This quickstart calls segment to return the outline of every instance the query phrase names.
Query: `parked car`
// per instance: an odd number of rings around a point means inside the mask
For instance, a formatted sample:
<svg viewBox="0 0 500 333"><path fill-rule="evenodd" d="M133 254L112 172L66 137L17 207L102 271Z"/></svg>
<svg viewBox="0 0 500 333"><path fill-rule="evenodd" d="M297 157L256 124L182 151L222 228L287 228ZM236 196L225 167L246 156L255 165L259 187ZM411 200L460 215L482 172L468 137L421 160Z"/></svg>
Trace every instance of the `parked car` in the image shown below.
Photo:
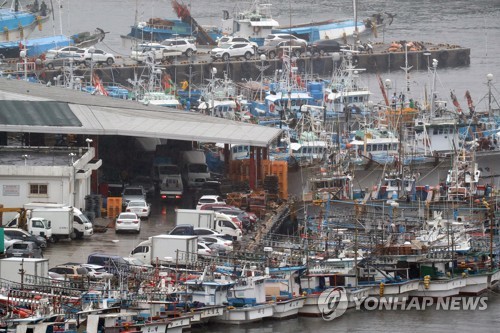
<svg viewBox="0 0 500 333"><path fill-rule="evenodd" d="M5 250L6 257L12 257L33 258L43 258L42 250L36 243L29 241L20 241L12 244L9 248Z"/></svg>
<svg viewBox="0 0 500 333"><path fill-rule="evenodd" d="M220 196L216 195L203 195L198 201L196 208L198 210L200 210L203 205L210 204L226 204L225 200Z"/></svg>
<svg viewBox="0 0 500 333"><path fill-rule="evenodd" d="M196 235L193 226L188 224L179 224L171 230L169 234L172 235L191 236Z"/></svg>
<svg viewBox="0 0 500 333"><path fill-rule="evenodd" d="M43 62L43 66L50 70L55 68L67 66L71 66L72 61L74 66L77 66L81 64L85 64L85 61L81 54L58 54L53 57L54 58L45 59Z"/></svg>
<svg viewBox="0 0 500 333"><path fill-rule="evenodd" d="M217 231L207 228L194 228L194 234L198 236L198 238L206 236L214 236L228 240L232 241L234 236L222 234L217 232Z"/></svg>
<svg viewBox="0 0 500 333"><path fill-rule="evenodd" d="M294 40L283 40L277 39L269 42L269 43L259 47L257 51L260 54L265 54L269 59L273 59L277 56L281 56L286 48L291 48L291 52L294 56L299 57L303 53L307 52L306 44L304 44L300 41Z"/></svg>
<svg viewBox="0 0 500 333"><path fill-rule="evenodd" d="M55 266L49 269L49 274L50 272L54 273L59 274L63 276L67 279L83 279L88 277L88 270L80 264L76 263L65 263L67 264L63 264Z"/></svg>
<svg viewBox="0 0 500 333"><path fill-rule="evenodd" d="M219 47L224 44L233 43L248 43L254 45L252 46L256 48L258 47L257 43L250 41L248 38L236 36L223 36L219 38L218 37L217 42Z"/></svg>
<svg viewBox="0 0 500 333"><path fill-rule="evenodd" d="M290 34L282 33L277 33L275 34L270 34L265 37L264 41L264 45L266 45L272 41L278 40L281 41L285 41L294 40L299 42L305 47L307 47L307 41Z"/></svg>
<svg viewBox="0 0 500 333"><path fill-rule="evenodd" d="M73 55L77 53L77 51L82 50L81 48L73 46L66 46L64 47L51 49L45 52L45 58L47 59L51 59L61 55Z"/></svg>
<svg viewBox="0 0 500 333"><path fill-rule="evenodd" d="M14 239L4 234L4 247L5 251L7 249L15 243L22 241L18 239Z"/></svg>
<svg viewBox="0 0 500 333"><path fill-rule="evenodd" d="M84 48L86 49L77 50L76 53L79 54L83 54L83 58L88 66L91 63L105 63L110 66L115 62L115 56L112 54L100 49L92 48Z"/></svg>
<svg viewBox="0 0 500 333"><path fill-rule="evenodd" d="M211 249L219 253L225 253L232 252L233 250L233 242L229 240L223 239L219 237L213 236L203 236L198 238L199 240L200 241L207 245Z"/></svg>
<svg viewBox="0 0 500 333"><path fill-rule="evenodd" d="M244 230L249 230L253 229L254 225L254 222L250 217L247 212L237 209L227 208L225 209L215 209L217 212L225 214L232 217L236 217L241 223Z"/></svg>
<svg viewBox="0 0 500 333"><path fill-rule="evenodd" d="M309 45L309 49L312 55L323 55L326 53L336 52L340 52L345 46L341 44L337 41L332 39L321 39L313 42Z"/></svg>
<svg viewBox="0 0 500 333"><path fill-rule="evenodd" d="M104 253L91 253L87 259L87 264L93 264L102 266L109 272L116 276L117 276L123 272L127 272L130 270L130 266L126 260L122 257L117 255L113 255Z"/></svg>
<svg viewBox="0 0 500 333"><path fill-rule="evenodd" d="M115 227L115 232L117 233L121 231L135 231L136 233L140 233L141 225L141 219L135 213L131 212L124 212L120 213L116 220Z"/></svg>
<svg viewBox="0 0 500 333"><path fill-rule="evenodd" d="M228 44L224 44L211 50L210 54L212 58L217 59L221 59L227 62L230 58L239 57L243 57L248 60L255 54L255 50L253 45L249 43L232 43Z"/></svg>
<svg viewBox="0 0 500 333"><path fill-rule="evenodd" d="M151 197L154 195L155 191L155 183L151 177L150 176L146 176L140 175L141 176L134 177L130 182L132 186L142 186L143 189L146 195L146 197Z"/></svg>
<svg viewBox="0 0 500 333"><path fill-rule="evenodd" d="M213 180L208 180L204 182L203 183L200 188L196 190L196 197L198 201L202 196L207 195L217 195L222 197L221 184L221 182Z"/></svg>
<svg viewBox="0 0 500 333"><path fill-rule="evenodd" d="M163 61L165 58L165 54L166 50L165 46L164 46L159 43L148 43L144 44L139 44L134 48L132 49L130 58L139 62L154 61Z"/></svg>
<svg viewBox="0 0 500 333"><path fill-rule="evenodd" d="M6 235L12 239L16 239L26 241L30 241L36 243L39 247L44 248L46 248L47 244L47 240L41 236L37 236L33 235L26 231L22 229L16 228L4 228L4 235Z"/></svg>
<svg viewBox="0 0 500 333"><path fill-rule="evenodd" d="M203 257L207 257L212 255L213 250L206 244L201 242L198 242L197 251L198 255Z"/></svg>
<svg viewBox="0 0 500 333"><path fill-rule="evenodd" d="M127 206L129 201L138 200L142 200L146 201L146 194L143 187L141 186L126 186L123 191L122 196L122 206Z"/></svg>
<svg viewBox="0 0 500 333"><path fill-rule="evenodd" d="M125 210L126 212L130 212L134 213L140 218L149 218L149 217L151 213L151 205L144 200L133 200L129 201Z"/></svg>
<svg viewBox="0 0 500 333"><path fill-rule="evenodd" d="M176 38L174 39L167 39L161 42L161 45L165 46L167 50L174 51L178 51L187 56L188 57L190 57L197 52L197 48L193 40L184 38Z"/></svg>
<svg viewBox="0 0 500 333"><path fill-rule="evenodd" d="M82 267L86 268L88 272L88 276L92 279L97 280L107 280L112 278L113 274L108 272L105 268L104 266L92 264L82 264Z"/></svg>

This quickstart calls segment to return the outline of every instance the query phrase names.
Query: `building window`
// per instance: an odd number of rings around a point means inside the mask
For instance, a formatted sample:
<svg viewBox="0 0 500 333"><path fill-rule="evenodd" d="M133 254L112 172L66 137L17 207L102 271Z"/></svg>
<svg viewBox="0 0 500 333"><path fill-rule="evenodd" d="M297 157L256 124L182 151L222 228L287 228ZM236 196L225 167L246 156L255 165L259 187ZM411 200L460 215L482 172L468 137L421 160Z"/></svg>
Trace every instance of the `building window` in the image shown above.
<svg viewBox="0 0 500 333"><path fill-rule="evenodd" d="M47 196L48 194L48 185L46 184L30 184L30 195L33 196Z"/></svg>

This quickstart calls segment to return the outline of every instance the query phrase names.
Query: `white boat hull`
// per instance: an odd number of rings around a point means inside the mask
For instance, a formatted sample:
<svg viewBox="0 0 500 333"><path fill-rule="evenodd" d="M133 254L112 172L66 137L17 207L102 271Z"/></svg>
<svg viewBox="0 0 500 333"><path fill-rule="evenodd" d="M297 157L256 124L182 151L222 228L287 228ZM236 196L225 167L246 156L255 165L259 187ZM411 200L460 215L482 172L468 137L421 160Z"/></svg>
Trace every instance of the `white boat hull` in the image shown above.
<svg viewBox="0 0 500 333"><path fill-rule="evenodd" d="M214 305L215 306L208 306L200 308L192 309L192 313L193 317L190 323L194 325L198 324L202 324L207 323L213 319L219 316L223 315L224 312L226 307L222 305L218 306Z"/></svg>
<svg viewBox="0 0 500 333"><path fill-rule="evenodd" d="M186 330L191 328L191 316L181 316L183 317L179 317L169 318L170 322L167 327L167 332L172 333L182 333L183 330Z"/></svg>
<svg viewBox="0 0 500 333"><path fill-rule="evenodd" d="M396 303L398 304L406 301L409 297L411 292L418 290L420 282L419 280L412 280L399 283L389 284L384 284L384 288L381 296L380 289L380 285L373 286L370 292L370 296L375 296L379 297L380 302L392 303Z"/></svg>
<svg viewBox="0 0 500 333"><path fill-rule="evenodd" d="M273 314L273 304L263 304L249 307L245 307L229 309L226 309L222 315L214 318L215 323L216 322L228 324L236 324L236 325L259 321L267 317L271 317Z"/></svg>
<svg viewBox="0 0 500 333"><path fill-rule="evenodd" d="M347 308L354 308L358 304L362 303L370 294L371 287L364 287L366 288L350 289L346 289L347 295L347 304L342 305L342 307ZM319 305L318 307L318 301L320 294L311 294L306 296L306 299L303 307L299 309L299 315L304 316L311 316L316 317L323 316Z"/></svg>
<svg viewBox="0 0 500 333"><path fill-rule="evenodd" d="M467 295L478 295L482 293L488 289L488 280L490 279L490 275L488 274L482 274L478 275L470 275L465 278L466 282L466 286L460 289L460 294Z"/></svg>
<svg viewBox="0 0 500 333"><path fill-rule="evenodd" d="M273 304L274 310L273 308L273 313L272 318L276 318L281 319L290 317L297 316L299 311L304 305L306 297L304 296L277 302Z"/></svg>
<svg viewBox="0 0 500 333"><path fill-rule="evenodd" d="M411 297L432 297L434 298L455 296L459 294L461 288L464 288L466 285L466 278L458 278L446 280L431 280L429 284L428 288L425 288L423 281L420 281L418 290L412 291L410 294Z"/></svg>
<svg viewBox="0 0 500 333"><path fill-rule="evenodd" d="M488 280L488 288L496 288L498 285L500 281L500 270L497 269L497 270L493 272L490 276Z"/></svg>

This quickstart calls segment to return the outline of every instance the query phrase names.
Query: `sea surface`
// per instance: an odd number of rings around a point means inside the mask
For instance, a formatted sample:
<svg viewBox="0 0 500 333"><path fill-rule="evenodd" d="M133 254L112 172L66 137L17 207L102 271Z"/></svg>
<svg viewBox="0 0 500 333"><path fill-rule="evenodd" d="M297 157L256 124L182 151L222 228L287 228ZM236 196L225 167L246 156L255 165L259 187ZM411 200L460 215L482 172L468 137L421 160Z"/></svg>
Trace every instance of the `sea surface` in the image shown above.
<svg viewBox="0 0 500 333"><path fill-rule="evenodd" d="M396 15L393 24L378 32L378 38L370 37L373 42L410 41L419 41L459 45L471 49L471 65L466 67L452 68L438 68L437 91L442 99L450 100L450 91L454 91L462 107L466 108L465 91L469 90L475 105L484 103L487 92L486 75L490 73L494 75L493 84L498 97L500 74L500 0L479 0L475 1L457 0L358 0L358 18L362 19L378 12L388 12ZM46 23L41 34L61 33L70 34L94 30L97 26L108 32L103 42L99 46L118 55L129 56L130 50L123 47L120 36L128 33L134 22L147 21L150 17L174 18L175 14L169 0L54 0L46 2L55 6L54 21ZM273 3L273 17L284 25L330 19L342 19L354 17L352 0L262 0L263 3ZM248 8L242 3L218 0L184 0L184 4L190 6L192 15L200 24L217 26L222 18L222 10L228 10L231 14L235 8ZM422 97L430 88L430 76L426 68L414 68L410 71L411 93L414 98ZM390 79L393 87L391 93L402 91L405 85L404 71L400 70L381 74L383 80ZM382 101L376 74L366 74L361 77L373 94L373 101ZM63 7L59 11L58 3Z"/></svg>
<svg viewBox="0 0 500 333"><path fill-rule="evenodd" d="M375 42L408 41L418 41L459 45L471 49L471 65L466 67L438 69L437 91L445 99L449 99L450 91L454 91L463 107L466 107L465 91L469 90L476 105L487 95L486 74L493 74L493 91L499 99L500 79L500 0L358 0L358 17L363 18L378 12L388 12L396 14L393 24L380 32L378 38L372 38ZM489 298L487 311L435 311L428 309L424 311L349 311L342 317L330 322L317 318L299 318L281 321L265 321L261 323L234 327L226 326L209 326L195 330L201 332L229 332L233 333L248 332L284 332L288 333L309 332L420 332L424 333L439 332L500 332L500 295L492 292L487 294ZM42 34L59 33L72 34L84 31L91 31L97 27L109 32L100 47L119 55L126 56L131 52L122 46L120 35L128 33L131 25L137 21L145 21L152 17L171 18L175 15L168 0L49 0L55 7L55 22L45 24ZM321 20L349 18L353 16L352 0L347 0L282 0L278 1L265 1L273 4L273 16L284 25ZM232 11L235 7L235 2L216 0L191 0L184 3L191 6L192 16L204 25L217 25L222 16L222 10ZM413 68L410 73L411 93L418 97L430 86L430 78L426 68ZM405 84L403 70L380 74L382 79L392 79L394 92L402 90ZM375 102L381 99L376 75L368 74L362 77L373 93ZM128 251L139 240L134 238L127 246ZM79 250L75 248L71 255L75 256ZM124 241L116 246L125 246ZM96 247L103 246L96 243Z"/></svg>

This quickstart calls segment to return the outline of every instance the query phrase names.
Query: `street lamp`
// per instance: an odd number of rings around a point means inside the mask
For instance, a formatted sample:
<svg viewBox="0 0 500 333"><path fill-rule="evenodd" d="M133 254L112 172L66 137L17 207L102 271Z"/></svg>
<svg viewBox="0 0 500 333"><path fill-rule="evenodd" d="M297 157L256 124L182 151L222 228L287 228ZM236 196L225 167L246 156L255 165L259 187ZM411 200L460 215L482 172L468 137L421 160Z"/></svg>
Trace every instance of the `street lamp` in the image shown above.
<svg viewBox="0 0 500 333"><path fill-rule="evenodd" d="M88 150L90 150L90 144L94 141L92 139L88 138L87 137L85 141L87 142Z"/></svg>
<svg viewBox="0 0 500 333"><path fill-rule="evenodd" d="M392 81L390 79L386 79L384 82L385 87L388 92L389 95L392 100L392 104L395 110L396 105L396 101L394 97L390 95L390 93L392 86Z"/></svg>
<svg viewBox="0 0 500 333"><path fill-rule="evenodd" d="M214 90L215 80L215 76L217 73L217 69L216 67L212 67L211 74L211 95L210 106L210 110L211 116L214 116Z"/></svg>
<svg viewBox="0 0 500 333"><path fill-rule="evenodd" d="M27 160L29 157L29 155L25 154L21 156L23 157L21 158L23 158L25 162L24 165L27 166Z"/></svg>
<svg viewBox="0 0 500 333"><path fill-rule="evenodd" d="M20 51L20 57L23 58L24 64L24 80L27 81L27 51L24 47L24 49Z"/></svg>
<svg viewBox="0 0 500 333"><path fill-rule="evenodd" d="M491 83L493 79L494 75L490 73L486 75L488 88L488 114L490 119L493 117L491 105L492 100L491 87Z"/></svg>
<svg viewBox="0 0 500 333"><path fill-rule="evenodd" d="M74 161L74 157L77 155L74 153L69 153L68 155L71 159L71 165L73 165Z"/></svg>
<svg viewBox="0 0 500 333"><path fill-rule="evenodd" d="M92 46L88 48L88 52L89 52L91 56L90 65L90 81L93 86L93 55L95 51L95 47Z"/></svg>
<svg viewBox="0 0 500 333"><path fill-rule="evenodd" d="M262 101L262 97L263 81L264 72L267 67L264 66L264 62L266 61L266 56L265 54L261 54L260 56L261 64L260 69L261 73L260 78L261 78L260 87L260 97L259 95L260 101Z"/></svg>

